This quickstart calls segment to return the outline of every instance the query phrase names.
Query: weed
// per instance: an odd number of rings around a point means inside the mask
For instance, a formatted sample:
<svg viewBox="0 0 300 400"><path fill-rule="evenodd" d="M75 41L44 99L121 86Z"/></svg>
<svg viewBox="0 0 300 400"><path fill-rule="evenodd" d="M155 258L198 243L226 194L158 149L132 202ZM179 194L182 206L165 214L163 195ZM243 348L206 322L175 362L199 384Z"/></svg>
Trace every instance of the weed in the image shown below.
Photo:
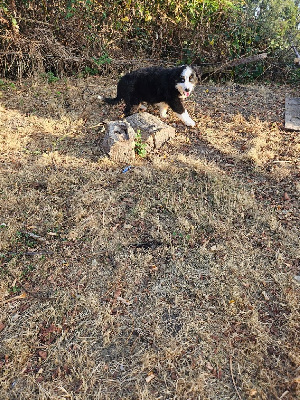
<svg viewBox="0 0 300 400"><path fill-rule="evenodd" d="M33 248L36 246L36 242L34 238L32 238L29 234L24 232L18 231L16 234L17 243L18 242L24 244L26 247Z"/></svg>
<svg viewBox="0 0 300 400"><path fill-rule="evenodd" d="M53 72L49 71L49 72L42 74L42 77L46 79L48 83L54 83L58 81L59 79L59 77L55 76L55 74Z"/></svg>
<svg viewBox="0 0 300 400"><path fill-rule="evenodd" d="M101 56L97 58L95 57L93 57L94 62L98 65L100 66L103 65L109 64L113 61L112 60L106 52L104 52Z"/></svg>
<svg viewBox="0 0 300 400"><path fill-rule="evenodd" d="M16 285L15 285L11 287L9 291L10 291L11 294L17 294L21 292L21 287Z"/></svg>
<svg viewBox="0 0 300 400"><path fill-rule="evenodd" d="M7 229L7 224L3 223L1 223L0 226L0 231L6 229Z"/></svg>
<svg viewBox="0 0 300 400"><path fill-rule="evenodd" d="M97 58L95 57L92 58L97 67L110 64L112 60L106 52L104 54ZM93 76L98 74L99 72L99 68L96 67L86 66L83 71L83 76Z"/></svg>
<svg viewBox="0 0 300 400"><path fill-rule="evenodd" d="M22 271L21 276L21 278L27 278L30 273L35 270L35 266L30 264L26 266L25 266Z"/></svg>
<svg viewBox="0 0 300 400"><path fill-rule="evenodd" d="M139 130L136 135L135 142L135 147L134 149L136 154L140 156L141 157L146 157L147 153L146 148L146 143L143 143L142 140L141 132Z"/></svg>
<svg viewBox="0 0 300 400"><path fill-rule="evenodd" d="M82 75L85 76L93 76L98 74L98 69L94 68L93 68L86 66L83 71Z"/></svg>
<svg viewBox="0 0 300 400"><path fill-rule="evenodd" d="M295 84L300 82L300 69L299 67L297 68L292 68L289 75L289 81L291 84Z"/></svg>
<svg viewBox="0 0 300 400"><path fill-rule="evenodd" d="M6 90L10 88L12 89L16 89L16 85L12 82L4 81L5 80L0 80L0 88Z"/></svg>

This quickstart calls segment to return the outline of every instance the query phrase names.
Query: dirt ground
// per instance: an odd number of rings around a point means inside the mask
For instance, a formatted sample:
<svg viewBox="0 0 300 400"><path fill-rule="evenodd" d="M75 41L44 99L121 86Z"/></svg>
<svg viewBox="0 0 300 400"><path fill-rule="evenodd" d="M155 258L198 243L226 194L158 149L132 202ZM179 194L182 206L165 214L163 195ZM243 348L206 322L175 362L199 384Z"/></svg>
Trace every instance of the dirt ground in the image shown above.
<svg viewBox="0 0 300 400"><path fill-rule="evenodd" d="M115 95L116 78L89 77L84 79L63 79L50 83L46 80L28 80L20 83L0 82L0 243L0 303L0 398L4 400L131 399L144 400L295 399L300 395L299 294L299 152L300 148L299 133L284 130L284 95L299 96L299 86L215 84L209 82L198 87L186 106L198 125L188 129L170 112L169 123L176 127L176 139L143 158L138 157L127 172L122 172L127 165L113 163L102 151L101 143L105 130L105 121L120 119L123 105L112 107L101 104L97 95ZM157 115L157 110L151 106L149 111Z"/></svg>

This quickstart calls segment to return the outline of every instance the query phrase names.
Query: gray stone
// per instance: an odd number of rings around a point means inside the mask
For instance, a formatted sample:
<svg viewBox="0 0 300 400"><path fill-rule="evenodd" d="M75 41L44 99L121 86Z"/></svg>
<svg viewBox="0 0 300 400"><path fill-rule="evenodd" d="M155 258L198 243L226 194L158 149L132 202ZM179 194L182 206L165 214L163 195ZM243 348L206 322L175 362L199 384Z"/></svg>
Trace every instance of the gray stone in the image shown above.
<svg viewBox="0 0 300 400"><path fill-rule="evenodd" d="M144 112L134 114L128 117L124 120L110 121L107 124L107 129L102 144L104 150L115 162L125 162L127 163L135 159L135 139L137 134L141 134L141 141L146 144L146 151L149 152L154 149L160 148L166 141L175 136L175 128L168 125L163 122L158 118L148 113Z"/></svg>
<svg viewBox="0 0 300 400"><path fill-rule="evenodd" d="M286 129L295 130L300 130L300 98L294 98L286 97L285 102L285 127Z"/></svg>
<svg viewBox="0 0 300 400"><path fill-rule="evenodd" d="M135 143L135 137L136 135L133 129L128 122L124 121L110 121L107 125L107 130L102 143L103 150L110 156L110 158L117 162L129 162L135 160L135 153L134 149Z"/></svg>
<svg viewBox="0 0 300 400"><path fill-rule="evenodd" d="M175 138L175 128L172 127L163 122L158 118L153 115L146 112L142 112L131 115L125 119L132 127L136 133L141 133L142 142L147 144L146 150L150 151L155 148L156 149L160 148L165 142L171 138Z"/></svg>

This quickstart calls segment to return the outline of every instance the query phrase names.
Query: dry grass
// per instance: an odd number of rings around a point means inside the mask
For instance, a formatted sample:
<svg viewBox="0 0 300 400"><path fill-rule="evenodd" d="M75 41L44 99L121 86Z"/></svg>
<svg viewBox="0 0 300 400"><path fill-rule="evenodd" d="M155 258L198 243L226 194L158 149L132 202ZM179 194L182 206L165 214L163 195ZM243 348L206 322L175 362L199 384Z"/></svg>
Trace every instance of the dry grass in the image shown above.
<svg viewBox="0 0 300 400"><path fill-rule="evenodd" d="M100 144L106 119L118 118L122 109L99 105L95 99L97 94L113 94L115 81L104 84L98 77L85 80L66 80L51 84L25 81L14 89L3 84L1 94L0 138L2 150L0 184L1 232L0 399L140 399L278 399L291 400L299 396L299 286L293 277L299 274L299 183L299 141L296 132L287 132L282 128L285 92L296 93L296 88L269 86L200 86L188 106L198 123L198 128L187 130L171 116L171 123L177 124L177 139L159 151L135 162L129 172L122 173L122 165L113 164L102 152Z"/></svg>

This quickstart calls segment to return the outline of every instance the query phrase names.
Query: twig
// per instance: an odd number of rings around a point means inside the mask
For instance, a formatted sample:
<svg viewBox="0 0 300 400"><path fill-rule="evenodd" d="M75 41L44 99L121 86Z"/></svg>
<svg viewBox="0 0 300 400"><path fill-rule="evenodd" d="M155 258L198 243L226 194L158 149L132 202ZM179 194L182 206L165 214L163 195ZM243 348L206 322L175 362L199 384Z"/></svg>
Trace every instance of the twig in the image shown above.
<svg viewBox="0 0 300 400"><path fill-rule="evenodd" d="M280 396L279 400L283 399L288 393L289 395L289 391L287 390Z"/></svg>
<svg viewBox="0 0 300 400"><path fill-rule="evenodd" d="M237 388L233 374L232 362L232 358L231 355L229 360L230 364L230 369L232 381L237 395L240 400L242 400L242 399L237 389Z"/></svg>
<svg viewBox="0 0 300 400"><path fill-rule="evenodd" d="M46 240L46 239L40 236L30 232L24 231L24 234L30 237L35 240L43 242L47 241Z"/></svg>
<svg viewBox="0 0 300 400"><path fill-rule="evenodd" d="M40 24L49 26L54 27L55 25L44 21L40 21L36 19L33 20L33 19L22 18L22 21L25 22L31 22L35 24Z"/></svg>
<svg viewBox="0 0 300 400"><path fill-rule="evenodd" d="M5 304L12 301L18 300L25 299L27 296L25 292L21 293L21 294L11 298L7 299L3 301L3 304Z"/></svg>
<svg viewBox="0 0 300 400"><path fill-rule="evenodd" d="M88 129L93 129L98 127L103 126L103 122L101 122L97 124L92 126L89 126Z"/></svg>
<svg viewBox="0 0 300 400"><path fill-rule="evenodd" d="M300 55L298 51L297 52L297 48L293 45L291 46L294 51L296 56L297 56L298 59L300 59Z"/></svg>
<svg viewBox="0 0 300 400"><path fill-rule="evenodd" d="M292 163L296 161L295 159L295 161L289 160L274 160L273 163Z"/></svg>
<svg viewBox="0 0 300 400"><path fill-rule="evenodd" d="M23 255L27 256L44 255L48 255L46 254L52 255L53 253L53 251L49 250L38 250L38 251L16 252L7 252L6 254L14 256L18 256Z"/></svg>

